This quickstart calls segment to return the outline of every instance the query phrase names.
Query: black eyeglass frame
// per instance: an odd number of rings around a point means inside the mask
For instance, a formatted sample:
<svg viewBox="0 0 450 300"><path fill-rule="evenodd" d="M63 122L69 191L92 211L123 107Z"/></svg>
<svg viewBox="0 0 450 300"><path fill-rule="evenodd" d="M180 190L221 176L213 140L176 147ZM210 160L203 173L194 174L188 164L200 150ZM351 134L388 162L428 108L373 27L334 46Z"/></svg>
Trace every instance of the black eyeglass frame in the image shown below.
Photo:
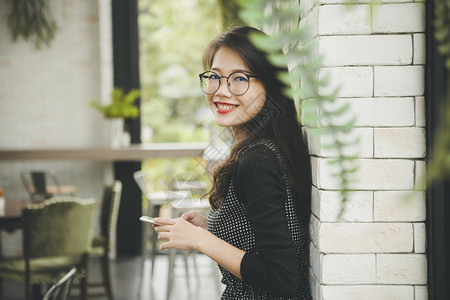
<svg viewBox="0 0 450 300"><path fill-rule="evenodd" d="M204 93L208 95L212 95L216 93L220 88L222 78L226 78L227 86L228 90L233 94L237 96L239 96L245 94L248 90L250 86L250 78L257 78L257 76L244 73L245 72L239 71L233 72L227 76L219 76L216 72L212 71L206 71L200 74L199 73L200 85L201 89ZM237 94L233 92L230 88L230 84L228 80L232 75L238 73L240 73L246 76L248 81L248 85L246 90L242 93ZM218 76L219 82L219 83L216 90L212 93L208 93L203 90L202 80L202 76L207 73L212 73Z"/></svg>

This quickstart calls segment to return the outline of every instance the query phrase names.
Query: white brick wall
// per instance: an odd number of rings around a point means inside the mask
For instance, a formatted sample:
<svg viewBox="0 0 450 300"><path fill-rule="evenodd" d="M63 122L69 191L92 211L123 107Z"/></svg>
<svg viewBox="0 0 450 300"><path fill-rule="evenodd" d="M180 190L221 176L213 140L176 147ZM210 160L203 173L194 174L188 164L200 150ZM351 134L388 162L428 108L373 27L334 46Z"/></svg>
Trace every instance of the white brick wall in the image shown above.
<svg viewBox="0 0 450 300"><path fill-rule="evenodd" d="M334 300L338 299L353 300L390 300L394 299L399 300L408 300L419 299L414 297L414 289L412 286L390 285L367 285L345 286L340 286L336 285L334 286L324 286L322 292L323 296L322 300ZM419 298L422 299L428 299L426 298Z"/></svg>
<svg viewBox="0 0 450 300"><path fill-rule="evenodd" d="M77 148L103 146L104 122L102 116L89 105L90 100L108 98L112 85L112 65L110 0L88 1L64 0L50 0L50 5L59 27L54 39L49 47L43 45L40 49L36 49L33 43L20 39L14 43L8 28L6 14L10 9L10 1L0 1L0 128L0 148L25 149L58 147L63 148ZM51 161L24 161L0 162L0 185L5 191L5 197L15 199L29 198L20 179L20 170L51 168L57 172L61 184L77 185L77 197L94 197L100 200L105 177L110 178L111 164L100 162Z"/></svg>
<svg viewBox="0 0 450 300"><path fill-rule="evenodd" d="M361 0L350 6L346 0L322 0L317 3L313 1L300 1L306 12L300 24L311 24L317 35L318 51L324 58L319 77L331 77L331 85L321 88L320 93L327 93L340 86L336 106L350 103L350 109L346 114L327 121L333 124L342 124L356 116L355 127L348 135L338 137L345 142L360 138L359 147L349 147L344 154L358 156L356 163L359 169L350 184L347 203L342 204L340 200L340 182L332 175L336 170L328 162L339 153L324 146L334 143L329 136L317 136L314 129L307 130L312 155L313 177L311 232L311 274L313 298L319 300L381 300L386 299L427 300L426 211L423 177L425 166L424 159L426 154L424 96L425 32L425 6L423 1L383 1L370 12L369 0ZM326 120L320 119L318 126L327 126ZM342 217L338 217L344 205Z"/></svg>

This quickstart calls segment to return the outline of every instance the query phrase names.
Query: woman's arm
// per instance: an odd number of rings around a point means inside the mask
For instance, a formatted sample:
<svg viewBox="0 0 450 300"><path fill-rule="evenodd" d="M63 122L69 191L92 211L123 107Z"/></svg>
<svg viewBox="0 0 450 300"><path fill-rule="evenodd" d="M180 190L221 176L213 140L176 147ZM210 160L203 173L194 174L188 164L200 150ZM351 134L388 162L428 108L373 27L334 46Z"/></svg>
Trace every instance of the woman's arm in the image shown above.
<svg viewBox="0 0 450 300"><path fill-rule="evenodd" d="M274 295L290 298L296 294L299 284L299 267L296 256L296 249L288 223L286 202L287 198L286 187L283 178L283 172L274 152L264 145L258 145L253 147L240 157L233 179L236 184L235 192L238 198L245 206L248 219L252 225L255 238L257 253L248 252L244 255L241 265L241 274L243 282L267 291Z"/></svg>
<svg viewBox="0 0 450 300"><path fill-rule="evenodd" d="M225 268L239 278L241 278L240 267L245 251L241 250L222 240L206 230L198 226L194 225L182 218L173 219L161 218L154 218L155 222L162 224L161 226L156 226L155 229L158 233L158 239L168 240L162 244L159 249L163 250L169 248L173 248L185 250L197 250L207 255L217 263Z"/></svg>

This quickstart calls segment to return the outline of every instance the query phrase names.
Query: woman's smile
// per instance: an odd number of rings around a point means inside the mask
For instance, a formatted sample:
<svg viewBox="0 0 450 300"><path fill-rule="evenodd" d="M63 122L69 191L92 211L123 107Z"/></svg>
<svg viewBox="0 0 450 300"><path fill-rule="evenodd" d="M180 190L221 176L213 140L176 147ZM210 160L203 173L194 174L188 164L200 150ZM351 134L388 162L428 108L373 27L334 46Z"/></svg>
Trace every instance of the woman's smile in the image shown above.
<svg viewBox="0 0 450 300"><path fill-rule="evenodd" d="M240 105L231 104L224 102L217 102L213 103L215 104L217 112L221 114L226 114L231 112L235 110L234 109L238 107Z"/></svg>

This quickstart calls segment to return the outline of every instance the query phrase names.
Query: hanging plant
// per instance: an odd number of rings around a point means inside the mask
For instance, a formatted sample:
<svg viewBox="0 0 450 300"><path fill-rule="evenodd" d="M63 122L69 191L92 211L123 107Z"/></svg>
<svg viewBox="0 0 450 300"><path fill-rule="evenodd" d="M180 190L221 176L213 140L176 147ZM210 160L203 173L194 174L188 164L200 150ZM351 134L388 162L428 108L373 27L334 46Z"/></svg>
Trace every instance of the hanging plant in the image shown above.
<svg viewBox="0 0 450 300"><path fill-rule="evenodd" d="M14 41L16 41L19 37L23 37L26 40L34 40L36 48L40 48L42 42L48 46L53 39L57 30L57 24L51 12L49 4L49 0L11 0L11 9L7 18L7 23Z"/></svg>
<svg viewBox="0 0 450 300"><path fill-rule="evenodd" d="M329 77L319 78L318 76L323 58L315 56L318 43L309 25L299 23L299 18L304 12L301 7L292 5L292 0L240 0L243 7L241 18L249 24L255 24L261 28L277 28L276 32L268 36L253 35L253 43L268 54L269 58L274 65L284 67L290 71L278 74L280 79L285 83L288 88L286 92L289 96L298 101L302 123L310 129L312 133L329 138L329 142L321 146L324 148L333 149L336 157L327 159L329 163L336 166L333 175L339 182L341 198L343 205L338 217L342 217L354 175L357 170L356 159L356 154L347 154L359 143L358 139L349 140L347 134L353 129L355 117L341 124L335 124L334 120L339 119L339 116L348 115L349 104L341 103L337 100L338 88L327 93L318 91L327 87L329 83Z"/></svg>

